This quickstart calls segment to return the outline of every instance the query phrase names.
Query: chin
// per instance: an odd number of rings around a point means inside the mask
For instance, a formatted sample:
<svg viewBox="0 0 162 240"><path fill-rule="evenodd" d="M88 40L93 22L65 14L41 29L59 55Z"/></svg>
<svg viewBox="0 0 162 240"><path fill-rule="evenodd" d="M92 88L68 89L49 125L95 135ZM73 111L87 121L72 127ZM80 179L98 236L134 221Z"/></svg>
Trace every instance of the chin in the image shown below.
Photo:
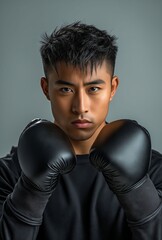
<svg viewBox="0 0 162 240"><path fill-rule="evenodd" d="M73 133L68 134L70 133L67 133L69 137L72 141L84 141L89 140L92 136L93 138L94 132L95 131L91 132L86 133L88 132L76 133L72 134Z"/></svg>

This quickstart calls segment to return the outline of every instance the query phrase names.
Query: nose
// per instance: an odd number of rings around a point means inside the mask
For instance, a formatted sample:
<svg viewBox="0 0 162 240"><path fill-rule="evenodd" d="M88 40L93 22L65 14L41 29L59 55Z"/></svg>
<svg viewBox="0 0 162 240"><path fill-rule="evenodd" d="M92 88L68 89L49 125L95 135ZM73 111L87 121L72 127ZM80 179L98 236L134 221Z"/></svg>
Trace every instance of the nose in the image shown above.
<svg viewBox="0 0 162 240"><path fill-rule="evenodd" d="M73 100L72 108L72 112L78 115L80 114L87 113L89 110L89 100L87 95L84 91L80 91L78 94L77 92Z"/></svg>

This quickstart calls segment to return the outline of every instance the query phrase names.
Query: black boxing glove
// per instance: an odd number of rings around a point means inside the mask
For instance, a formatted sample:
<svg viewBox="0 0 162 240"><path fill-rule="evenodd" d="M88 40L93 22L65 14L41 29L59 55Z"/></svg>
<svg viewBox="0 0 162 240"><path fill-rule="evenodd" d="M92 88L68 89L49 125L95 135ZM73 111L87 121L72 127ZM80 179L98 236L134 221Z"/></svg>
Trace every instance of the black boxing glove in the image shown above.
<svg viewBox="0 0 162 240"><path fill-rule="evenodd" d="M74 151L70 142L68 138L65 134L59 127L52 123L48 121L44 120L39 120L31 125L24 131L20 137L18 145L18 155L20 166L24 175L34 184L36 188L42 191L50 191L55 188L59 175L70 172L74 168L76 161Z"/></svg>
<svg viewBox="0 0 162 240"><path fill-rule="evenodd" d="M42 219L42 215L49 198L56 186L60 174L64 174L70 172L74 168L76 163L76 159L74 151L72 146L68 138L63 131L57 126L49 121L37 119L31 122L24 130L21 135L19 139L18 146L18 157L21 169L22 169L22 175L19 180L14 190L9 199L10 199L9 204L11 208L17 212L18 216L22 220L31 224L40 224Z"/></svg>
<svg viewBox="0 0 162 240"><path fill-rule="evenodd" d="M160 202L157 192L151 181L148 176L148 172L150 163L151 155L151 142L149 134L147 130L138 124L134 121L130 120L119 120L106 125L103 129L102 129L92 147L90 153L90 161L98 170L102 172L111 190L116 194L118 198L125 210L127 215L130 220L137 221L149 215L159 206ZM142 203L142 202L146 200L145 208ZM141 209L138 212L137 209Z"/></svg>

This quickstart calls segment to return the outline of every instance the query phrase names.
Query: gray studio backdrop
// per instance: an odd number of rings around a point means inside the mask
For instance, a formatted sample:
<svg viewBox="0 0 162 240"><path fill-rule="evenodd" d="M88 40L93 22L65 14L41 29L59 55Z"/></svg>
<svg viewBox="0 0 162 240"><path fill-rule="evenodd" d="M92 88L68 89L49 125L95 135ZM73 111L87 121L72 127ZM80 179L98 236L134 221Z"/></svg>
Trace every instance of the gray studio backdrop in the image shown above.
<svg viewBox="0 0 162 240"><path fill-rule="evenodd" d="M120 79L120 85L117 93L111 104L108 122L120 118L128 118L135 119L149 130L152 140L152 146L162 153L162 79L161 75L162 63L162 0L58 0L49 0L45 1L37 0L32 1L20 0L0 0L0 157L8 152L12 145L17 145L18 138L25 125L32 119L36 117L47 118L45 119L52 120L49 103L43 95L38 81L43 74L39 51L41 35L45 32L50 33L57 26L80 20L85 23L94 24L100 28L107 29L111 34L115 34L118 38L119 51L117 59L116 72Z"/></svg>

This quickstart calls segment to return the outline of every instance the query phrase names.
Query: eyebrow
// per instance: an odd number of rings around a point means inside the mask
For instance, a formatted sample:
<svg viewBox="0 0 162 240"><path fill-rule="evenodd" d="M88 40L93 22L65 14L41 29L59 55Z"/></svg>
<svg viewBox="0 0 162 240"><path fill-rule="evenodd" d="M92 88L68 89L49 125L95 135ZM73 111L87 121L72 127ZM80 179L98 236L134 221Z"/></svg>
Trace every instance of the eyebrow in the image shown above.
<svg viewBox="0 0 162 240"><path fill-rule="evenodd" d="M94 85L99 84L105 84L105 81L101 79L96 79L96 80L89 82L85 83L84 86ZM54 83L60 85L75 86L75 84L64 80L58 79L60 80L58 80Z"/></svg>

